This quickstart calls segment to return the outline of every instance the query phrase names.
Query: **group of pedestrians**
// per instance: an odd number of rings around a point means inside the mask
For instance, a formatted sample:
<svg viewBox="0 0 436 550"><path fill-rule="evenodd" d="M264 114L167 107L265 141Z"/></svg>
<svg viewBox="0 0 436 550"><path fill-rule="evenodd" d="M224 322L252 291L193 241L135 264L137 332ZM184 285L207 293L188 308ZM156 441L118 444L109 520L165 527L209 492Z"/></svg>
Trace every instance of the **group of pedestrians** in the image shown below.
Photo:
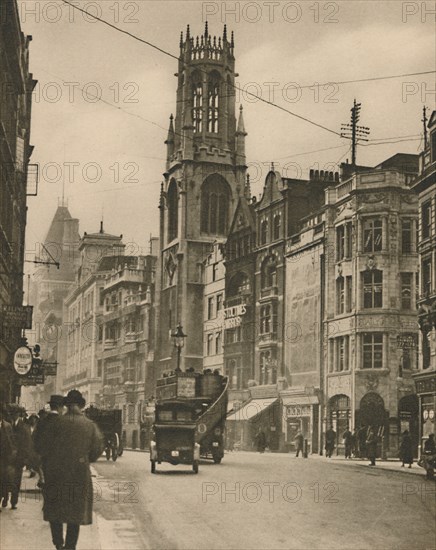
<svg viewBox="0 0 436 550"><path fill-rule="evenodd" d="M97 460L104 450L103 437L96 425L82 413L86 403L81 393L77 390L71 390L66 397L54 394L49 401L50 410L47 414L40 413L34 422L25 418L25 410L17 404L1 407L0 428L0 477L2 508L7 507L10 494L11 509L16 511L24 466L31 470L30 476L39 475L38 485L43 492L43 517L50 525L53 544L58 549L75 550L78 541L80 525L92 524L93 490L89 464ZM67 524L66 535L64 538L63 524Z"/></svg>

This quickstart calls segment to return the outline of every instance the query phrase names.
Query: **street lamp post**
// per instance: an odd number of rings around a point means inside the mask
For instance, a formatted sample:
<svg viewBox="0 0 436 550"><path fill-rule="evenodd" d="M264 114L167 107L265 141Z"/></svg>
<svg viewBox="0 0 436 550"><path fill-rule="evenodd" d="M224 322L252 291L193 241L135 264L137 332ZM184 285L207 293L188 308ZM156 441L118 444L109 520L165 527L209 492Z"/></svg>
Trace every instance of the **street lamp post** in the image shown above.
<svg viewBox="0 0 436 550"><path fill-rule="evenodd" d="M184 346L184 340L187 336L187 335L183 333L182 327L180 323L179 323L175 331L172 335L175 349L176 347L177 353L177 365L176 372L181 372L180 366L181 352L181 351Z"/></svg>

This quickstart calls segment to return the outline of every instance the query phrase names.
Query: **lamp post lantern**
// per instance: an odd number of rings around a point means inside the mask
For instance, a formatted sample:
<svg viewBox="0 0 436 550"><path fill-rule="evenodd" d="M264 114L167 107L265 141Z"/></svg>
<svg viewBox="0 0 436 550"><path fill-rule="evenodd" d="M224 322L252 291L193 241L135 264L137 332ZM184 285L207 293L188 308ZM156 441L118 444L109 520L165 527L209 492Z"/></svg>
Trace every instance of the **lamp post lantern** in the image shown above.
<svg viewBox="0 0 436 550"><path fill-rule="evenodd" d="M177 365L176 372L181 372L180 365L181 351L184 346L184 339L188 336L183 332L181 324L179 323L176 328L172 335L174 346L176 348L177 352Z"/></svg>

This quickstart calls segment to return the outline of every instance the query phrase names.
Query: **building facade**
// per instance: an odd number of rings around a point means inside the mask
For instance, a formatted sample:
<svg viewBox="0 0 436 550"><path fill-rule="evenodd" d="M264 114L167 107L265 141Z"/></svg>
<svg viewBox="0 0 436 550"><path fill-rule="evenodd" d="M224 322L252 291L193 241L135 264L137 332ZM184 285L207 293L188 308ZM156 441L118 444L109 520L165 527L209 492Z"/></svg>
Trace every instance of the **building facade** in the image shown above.
<svg viewBox="0 0 436 550"><path fill-rule="evenodd" d="M6 315L5 308L21 309L23 302L23 273L24 269L26 213L28 179L30 175L29 161L34 147L30 145L31 98L36 82L29 70L29 47L32 37L24 35L21 30L17 0L5 0L0 21L0 105L0 342L0 400L5 401L14 401L19 395L20 390L13 368L13 356L16 349L20 346L23 329L32 327L25 323Z"/></svg>
<svg viewBox="0 0 436 550"><path fill-rule="evenodd" d="M225 269L222 252L222 244L215 243L213 247L213 251L207 258L205 262L204 273L204 310L203 314L204 354L203 369L218 370L222 375L224 371L223 365L224 359L223 347L224 341L224 317L225 283Z"/></svg>
<svg viewBox="0 0 436 550"><path fill-rule="evenodd" d="M156 256L151 254L146 256L123 256L118 258L118 262L104 278L104 285L101 290L101 300L103 304L103 310L99 320L99 327L102 343L102 348L98 358L97 372L101 372L102 384L99 394L99 403L104 408L122 409L123 439L124 446L135 448L144 448L148 442L148 435L145 424L145 412L148 401L154 394L153 373L154 326L154 293L156 262Z"/></svg>
<svg viewBox="0 0 436 550"><path fill-rule="evenodd" d="M51 363L51 370L46 369L44 385L31 386L22 388L21 401L31 410L38 411L47 403L51 394L60 393L66 370L68 323L65 314L64 302L75 279L79 260L79 220L72 217L66 205L62 203L57 208L46 237L40 251L39 259L49 265L38 265L30 281L30 292L27 301L33 305L33 325L32 332L26 333L30 344L39 343L41 350L41 357L45 363ZM53 265L53 261L59 262L59 268Z"/></svg>
<svg viewBox="0 0 436 550"><path fill-rule="evenodd" d="M62 392L66 393L71 389L79 389L82 393L88 404L99 404L102 385L102 365L97 358L101 355L102 347L102 335L100 328L104 305L102 294L104 290L106 275L110 274L113 268L122 265L122 258L125 246L122 242L122 236L116 236L105 233L101 222L100 232L91 234L84 233L79 245L80 263L75 282L71 286L69 294L65 299L66 316L68 329L66 369L62 384Z"/></svg>
<svg viewBox="0 0 436 550"><path fill-rule="evenodd" d="M202 319L204 308L203 272L205 259L213 250L213 243L225 241L238 199L244 192L246 166L245 155L245 131L241 112L237 126L235 112L235 64L233 35L229 40L226 27L222 37L211 37L206 23L204 34L198 38L191 37L189 26L185 38L181 37L177 89L177 106L175 120L171 117L167 141L167 161L160 201L160 250L158 271L159 297L158 339L156 368L158 372L175 368L176 362L171 335L180 322L187 336L181 362L182 371L187 365L201 371L203 365L203 331L198 330L198 319Z"/></svg>
<svg viewBox="0 0 436 550"><path fill-rule="evenodd" d="M323 421L324 430L332 426L337 435L337 449L342 447L342 435L346 428L375 427L382 443L381 453L397 457L400 434L407 426L417 446L417 403L412 375L417 369L416 345L418 329L415 299L417 287L418 259L416 245L417 217L417 199L411 188L411 183L417 172L417 155L396 155L374 168L352 167L345 165L342 182L327 189L325 211L326 249L325 272L325 341L324 357L325 369Z"/></svg>
<svg viewBox="0 0 436 550"><path fill-rule="evenodd" d="M435 426L436 396L436 255L436 224L435 220L436 204L436 111L432 112L428 125L429 138L420 157L420 164L419 175L413 188L417 192L419 199L419 243L420 279L418 303L418 310L420 333L419 371L414 376L419 402L420 434L420 444L432 433L436 433Z"/></svg>

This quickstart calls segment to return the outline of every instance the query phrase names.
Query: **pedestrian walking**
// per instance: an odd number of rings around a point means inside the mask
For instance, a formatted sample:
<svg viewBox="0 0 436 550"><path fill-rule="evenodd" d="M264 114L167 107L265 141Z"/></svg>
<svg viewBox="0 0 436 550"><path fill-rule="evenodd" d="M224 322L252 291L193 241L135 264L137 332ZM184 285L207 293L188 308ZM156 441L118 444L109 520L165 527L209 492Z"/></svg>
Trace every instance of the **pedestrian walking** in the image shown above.
<svg viewBox="0 0 436 550"><path fill-rule="evenodd" d="M304 457L303 449L304 441L304 437L300 430L298 432L295 438L296 453L296 457L298 457L300 452L301 452L303 457Z"/></svg>
<svg viewBox="0 0 436 550"><path fill-rule="evenodd" d="M351 459L353 443L353 435L351 431L347 428L343 435L344 442L345 446L345 459L349 458Z"/></svg>
<svg viewBox="0 0 436 550"><path fill-rule="evenodd" d="M326 439L325 446L326 456L330 459L332 455L335 447L336 439L336 433L333 429L331 426L326 432Z"/></svg>
<svg viewBox="0 0 436 550"><path fill-rule="evenodd" d="M16 449L15 459L13 464L11 480L7 486L7 490L2 497L2 507L7 507L9 495L11 492L11 509L16 510L22 481L23 467L31 465L32 445L32 441L29 426L24 422L25 409L17 404L11 404L9 407L9 414L11 421L13 436Z"/></svg>
<svg viewBox="0 0 436 550"><path fill-rule="evenodd" d="M370 429L365 443L366 449L366 453L371 462L370 463L369 465L374 466L376 465L377 443L377 438L373 429L371 427Z"/></svg>
<svg viewBox="0 0 436 550"><path fill-rule="evenodd" d="M366 426L362 425L359 429L357 434L357 438L359 458L364 458L366 455L366 447L367 431L368 431Z"/></svg>
<svg viewBox="0 0 436 550"><path fill-rule="evenodd" d="M408 463L410 469L413 463L413 451L412 440L409 431L405 430L402 435L400 447L400 458L402 462L402 468Z"/></svg>
<svg viewBox="0 0 436 550"><path fill-rule="evenodd" d="M5 506L7 505L8 495L9 488L14 476L15 471L14 464L16 456L16 449L14 441L13 433L11 424L5 420L5 415L4 404L0 408L0 493L2 501L6 503Z"/></svg>
<svg viewBox="0 0 436 550"><path fill-rule="evenodd" d="M64 396L60 395L52 395L48 403L50 407L50 412L46 413L41 416L34 434L34 443L35 451L39 454L41 462L41 468L42 476L38 485L41 488L45 482L46 460L45 454L47 449L47 445L44 439L49 436L59 418L63 414L64 408Z"/></svg>
<svg viewBox="0 0 436 550"><path fill-rule="evenodd" d="M255 437L255 444L258 452L262 453L265 451L266 445L266 437L264 431L259 428L259 429Z"/></svg>
<svg viewBox="0 0 436 550"><path fill-rule="evenodd" d="M434 479L434 470L436 466L436 446L434 433L429 435L424 444L424 448L423 453L421 457L422 464L426 471L426 479Z"/></svg>
<svg viewBox="0 0 436 550"><path fill-rule="evenodd" d="M78 541L80 526L92 524L93 490L89 463L97 460L104 450L104 444L102 435L96 425L84 415L82 411L86 403L80 391L72 389L65 398L63 402L67 408L66 414L50 421L51 425L45 426L38 444L43 460L45 473L44 498L43 512L44 520L50 523L53 544L58 549L75 550ZM67 524L65 541L64 542L63 523Z"/></svg>

